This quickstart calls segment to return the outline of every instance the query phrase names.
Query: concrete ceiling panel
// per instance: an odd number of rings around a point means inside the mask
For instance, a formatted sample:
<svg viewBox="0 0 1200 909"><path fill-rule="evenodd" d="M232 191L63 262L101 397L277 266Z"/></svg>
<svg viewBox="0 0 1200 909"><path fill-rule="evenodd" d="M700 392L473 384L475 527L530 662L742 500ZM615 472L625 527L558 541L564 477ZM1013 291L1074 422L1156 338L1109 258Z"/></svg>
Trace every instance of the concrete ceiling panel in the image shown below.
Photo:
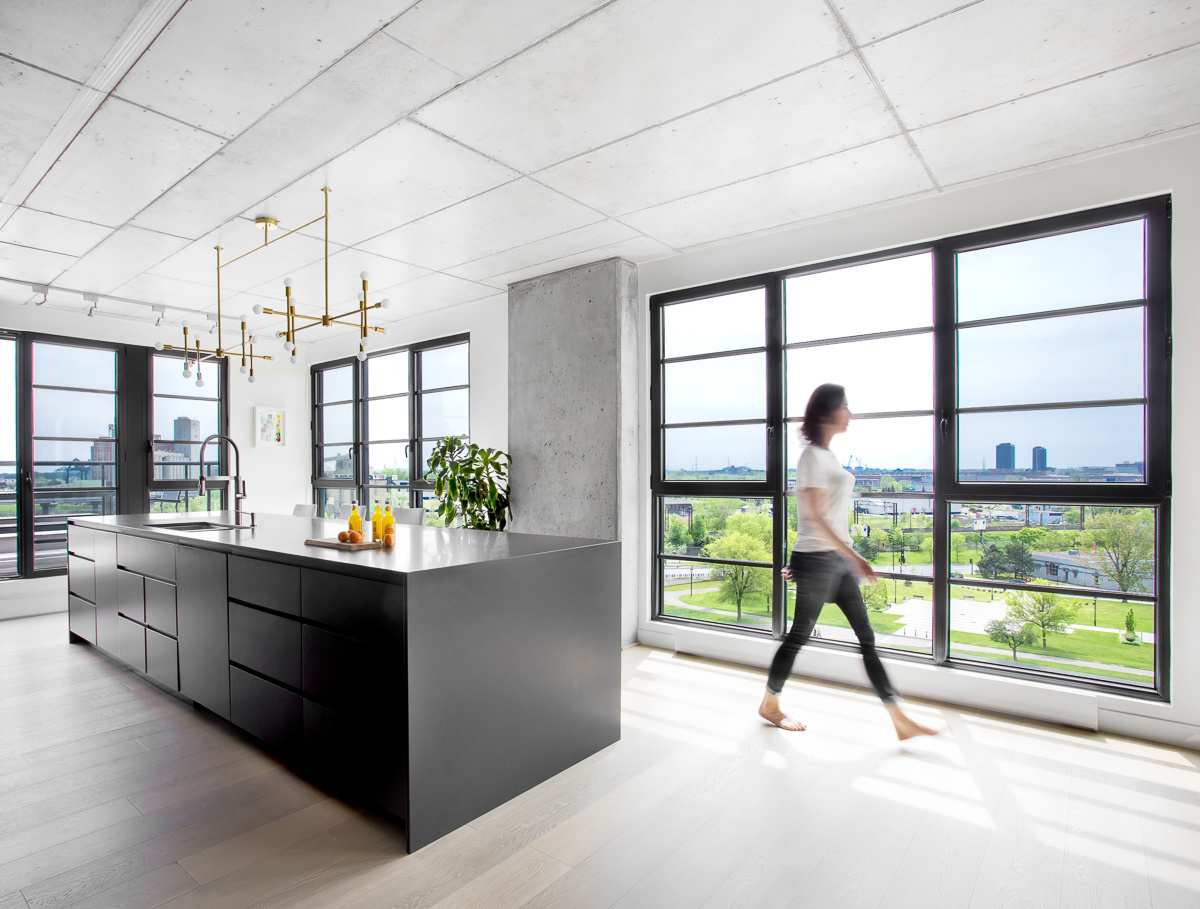
<svg viewBox="0 0 1200 909"><path fill-rule="evenodd" d="M840 54L849 45L821 0L745 0L734 5L720 0L661 0L651 4L619 0L424 107L417 119L525 173L536 170Z"/></svg>
<svg viewBox="0 0 1200 909"><path fill-rule="evenodd" d="M0 275L9 278L40 283L48 283L54 280L77 261L75 257L45 250L23 246L0 241ZM27 293L23 293L22 300L29 298Z"/></svg>
<svg viewBox="0 0 1200 909"><path fill-rule="evenodd" d="M454 74L384 34L379 34L339 61L232 142L223 150L136 218L139 225L198 238L403 118L407 113L456 82Z"/></svg>
<svg viewBox="0 0 1200 909"><path fill-rule="evenodd" d="M234 137L392 19L405 4L389 0L341 0L334 6L323 0L290 0L286 3L247 4L241 0L207 0L203 3L188 3L139 60L117 90L121 97L229 138Z"/></svg>
<svg viewBox="0 0 1200 909"><path fill-rule="evenodd" d="M406 318L414 314L445 308L495 295L497 288L469 281L442 273L432 273L408 283L393 292L391 296L393 305L387 312L390 317L381 317L380 323Z"/></svg>
<svg viewBox="0 0 1200 909"><path fill-rule="evenodd" d="M244 213L248 218L263 214L277 218L284 229L293 229L319 216L324 208L320 187L330 185L330 239L343 245L352 245L447 207L519 177L518 173L407 119L383 131ZM323 237L323 223L305 229L305 233Z"/></svg>
<svg viewBox="0 0 1200 909"><path fill-rule="evenodd" d="M895 137L721 188L625 216L623 220L653 237L678 249L791 224L863 206L893 200L933 189L927 175L902 137Z"/></svg>
<svg viewBox="0 0 1200 909"><path fill-rule="evenodd" d="M626 240L602 246L582 252L545 261L489 278L487 283L504 289L511 284L616 257L636 263L644 262L674 254L675 250L656 240L639 234Z"/></svg>
<svg viewBox="0 0 1200 909"><path fill-rule="evenodd" d="M1124 0L1097 0L1087 3L1048 3L1039 0L979 3L864 49L863 53L908 128L917 128L1084 78L1200 42L1200 5L1159 0L1135 4Z"/></svg>
<svg viewBox="0 0 1200 909"><path fill-rule="evenodd" d="M914 139L938 180L946 184L971 180L1149 137L1163 132L1200 124L1200 97L1194 87L1200 83L1200 46L1181 51L913 132Z"/></svg>
<svg viewBox="0 0 1200 909"><path fill-rule="evenodd" d="M405 284L430 273L427 269L375 255L356 249L347 249L331 255L329 261L329 296L331 311L342 312L357 305L357 295L361 288L360 272L368 271L368 303L378 302L388 289ZM323 258L288 274L293 280L293 293L298 311L311 315L323 312L325 300L325 268ZM251 289L254 293L271 298L282 305L283 291L281 282L275 281Z"/></svg>
<svg viewBox="0 0 1200 909"><path fill-rule="evenodd" d="M120 226L220 148L224 140L112 97L108 98L29 197L28 205L39 210L114 227ZM168 223L162 232L172 232Z"/></svg>
<svg viewBox="0 0 1200 909"><path fill-rule="evenodd" d="M362 249L436 270L447 268L602 220L602 216L590 209L528 179L520 179L399 228L360 245Z"/></svg>
<svg viewBox="0 0 1200 909"><path fill-rule="evenodd" d="M60 118L81 91L90 91L62 78L7 59L0 58L0 126L4 132L0 144L0 199L8 191L49 135ZM8 4L0 4L0 8L6 8Z"/></svg>
<svg viewBox="0 0 1200 909"><path fill-rule="evenodd" d="M403 14L385 30L392 36L457 73L462 78L468 78L520 51L604 4L608 0L523 0L519 4L497 3L492 0L444 0L420 3Z"/></svg>
<svg viewBox="0 0 1200 909"><path fill-rule="evenodd" d="M151 303L155 303L199 311L209 308L215 301L215 290L210 286L143 273L114 289L112 294ZM178 314L171 314L170 318L174 320L181 318Z"/></svg>
<svg viewBox="0 0 1200 909"><path fill-rule="evenodd" d="M509 273L515 270L533 267L568 256L586 252L639 235L635 229L614 220L605 220L543 239L526 245L459 265L446 270L452 274L470 280L480 281Z"/></svg>
<svg viewBox="0 0 1200 909"><path fill-rule="evenodd" d="M37 0L37 2L0 2L0 52L83 83L90 77L145 4L145 0L109 0L99 3L94 0Z"/></svg>
<svg viewBox="0 0 1200 909"><path fill-rule="evenodd" d="M21 207L0 230L0 241L4 241L75 256L82 256L111 233L112 228Z"/></svg>
<svg viewBox="0 0 1200 909"><path fill-rule="evenodd" d="M265 285L275 283L275 296L281 303L284 297L283 279L311 264L323 259L325 247L322 241L299 234L294 234L240 259L233 261L261 244L261 231L256 231L254 225L246 223L244 231L238 231L235 241L223 246L221 253L223 262L229 262L221 268L221 283L223 291L250 291L260 287L259 293L265 293ZM215 253L211 263L209 282L215 282ZM241 241L241 236L252 237L257 234L259 243ZM330 252L336 251L340 247L331 247Z"/></svg>
<svg viewBox="0 0 1200 909"><path fill-rule="evenodd" d="M898 134L901 129L856 57L848 55L551 167L538 174L538 179L568 195L610 214L617 215L662 203Z"/></svg>
<svg viewBox="0 0 1200 909"><path fill-rule="evenodd" d="M61 275L56 283L96 293L114 293L116 289L178 251L188 242L184 239L131 226L126 226L116 231Z"/></svg>
<svg viewBox="0 0 1200 909"><path fill-rule="evenodd" d="M961 8L977 3L982 0L905 0L901 4L891 0L836 0L835 5L857 44L863 44L875 41Z"/></svg>

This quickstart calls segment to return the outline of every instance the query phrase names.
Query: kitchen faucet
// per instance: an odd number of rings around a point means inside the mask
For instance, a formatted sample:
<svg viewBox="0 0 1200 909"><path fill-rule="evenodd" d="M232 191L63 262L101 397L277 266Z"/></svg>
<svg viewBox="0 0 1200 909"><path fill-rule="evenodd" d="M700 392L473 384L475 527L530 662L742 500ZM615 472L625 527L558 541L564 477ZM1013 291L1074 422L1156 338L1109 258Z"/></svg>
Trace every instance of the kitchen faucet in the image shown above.
<svg viewBox="0 0 1200 909"><path fill-rule="evenodd" d="M240 479L240 452L235 442L230 437L217 433L209 435L202 443L199 456L200 475L198 489L202 496L205 492L206 481L212 480L231 481L234 501L235 525L241 526L241 518L243 513L241 509L241 500L246 497L245 486L245 481ZM222 476L216 475L206 477L204 473L204 454L207 444L214 439L227 442L232 448L234 453L234 468L232 476ZM254 512L250 512L250 528L256 527Z"/></svg>

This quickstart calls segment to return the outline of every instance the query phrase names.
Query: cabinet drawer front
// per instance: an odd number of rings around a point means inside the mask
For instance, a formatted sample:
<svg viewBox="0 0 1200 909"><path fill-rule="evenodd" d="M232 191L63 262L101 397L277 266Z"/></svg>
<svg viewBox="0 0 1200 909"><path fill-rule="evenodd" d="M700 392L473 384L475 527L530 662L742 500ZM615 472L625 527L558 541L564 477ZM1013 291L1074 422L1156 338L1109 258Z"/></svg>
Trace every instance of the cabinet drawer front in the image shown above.
<svg viewBox="0 0 1200 909"><path fill-rule="evenodd" d="M145 591L145 621L149 626L172 636L177 636L176 588L174 584L158 581L152 578L146 578L144 583Z"/></svg>
<svg viewBox="0 0 1200 909"><path fill-rule="evenodd" d="M385 646L404 649L405 589L403 583L388 584L307 568L301 573L301 592L302 614L305 619L324 624L350 635Z"/></svg>
<svg viewBox="0 0 1200 909"><path fill-rule="evenodd" d="M230 598L283 613L299 616L301 612L300 597L300 568L231 555L228 560L228 586Z"/></svg>
<svg viewBox="0 0 1200 909"><path fill-rule="evenodd" d="M298 753L303 735L303 698L297 694L232 666L229 668L231 700L231 722L272 747L286 753Z"/></svg>
<svg viewBox="0 0 1200 909"><path fill-rule="evenodd" d="M175 544L139 538L121 533L118 538L118 564L129 571L173 582L176 577Z"/></svg>
<svg viewBox="0 0 1200 909"><path fill-rule="evenodd" d="M141 623L145 623L145 609L143 576L121 569L117 569L118 612Z"/></svg>
<svg viewBox="0 0 1200 909"><path fill-rule="evenodd" d="M367 802L377 809L403 820L407 819L407 753L404 728L400 719L388 716L368 718L352 717L304 699L303 760L307 773L328 789Z"/></svg>
<svg viewBox="0 0 1200 909"><path fill-rule="evenodd" d="M68 554L69 592L95 603L96 598L96 586L95 567L93 562L74 555Z"/></svg>
<svg viewBox="0 0 1200 909"><path fill-rule="evenodd" d="M388 720L404 725L407 698L404 659L397 652L375 647L327 630L305 625L303 629L303 689L306 694L343 712L371 716L381 710L385 712Z"/></svg>
<svg viewBox="0 0 1200 909"><path fill-rule="evenodd" d="M123 616L118 616L118 655L121 660L141 672L146 672L146 629L142 626Z"/></svg>
<svg viewBox="0 0 1200 909"><path fill-rule="evenodd" d="M229 601L229 660L240 664L279 681L297 688L301 687L301 633L300 622Z"/></svg>
<svg viewBox="0 0 1200 909"><path fill-rule="evenodd" d="M88 559L94 559L94 530L69 524L68 529L68 551Z"/></svg>
<svg viewBox="0 0 1200 909"><path fill-rule="evenodd" d="M159 633L151 629L146 629L146 671L148 675L170 688L177 691L179 687L178 664L178 645L175 639Z"/></svg>
<svg viewBox="0 0 1200 909"><path fill-rule="evenodd" d="M69 628L71 632L93 644L96 640L96 625L95 606L75 596L69 595Z"/></svg>

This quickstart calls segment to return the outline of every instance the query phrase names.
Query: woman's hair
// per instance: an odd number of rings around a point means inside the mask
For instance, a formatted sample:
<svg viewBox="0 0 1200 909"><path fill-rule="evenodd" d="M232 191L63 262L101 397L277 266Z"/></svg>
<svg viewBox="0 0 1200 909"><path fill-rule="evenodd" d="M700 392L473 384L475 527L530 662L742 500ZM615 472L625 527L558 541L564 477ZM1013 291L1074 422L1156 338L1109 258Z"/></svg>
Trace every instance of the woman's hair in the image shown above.
<svg viewBox="0 0 1200 909"><path fill-rule="evenodd" d="M830 417L847 402L844 386L827 383L819 386L813 391L806 406L800 431L804 438L810 442L815 442L821 426L829 421Z"/></svg>

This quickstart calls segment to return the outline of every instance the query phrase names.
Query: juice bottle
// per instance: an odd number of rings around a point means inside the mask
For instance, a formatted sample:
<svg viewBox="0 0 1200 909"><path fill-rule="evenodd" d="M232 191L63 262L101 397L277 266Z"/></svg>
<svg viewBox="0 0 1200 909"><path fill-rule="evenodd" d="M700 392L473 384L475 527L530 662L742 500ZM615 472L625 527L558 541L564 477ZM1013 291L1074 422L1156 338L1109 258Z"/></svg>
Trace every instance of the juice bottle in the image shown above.
<svg viewBox="0 0 1200 909"><path fill-rule="evenodd" d="M362 528L362 518L358 511L356 502L352 502L352 511L349 520L349 530L361 532Z"/></svg>
<svg viewBox="0 0 1200 909"><path fill-rule="evenodd" d="M385 513L382 518L382 535L386 535L390 533L394 535L395 529L395 522L391 505L387 504Z"/></svg>
<svg viewBox="0 0 1200 909"><path fill-rule="evenodd" d="M376 504L371 520L372 530L372 541L377 541L382 539L383 533L382 527L383 523L383 516L379 504Z"/></svg>

